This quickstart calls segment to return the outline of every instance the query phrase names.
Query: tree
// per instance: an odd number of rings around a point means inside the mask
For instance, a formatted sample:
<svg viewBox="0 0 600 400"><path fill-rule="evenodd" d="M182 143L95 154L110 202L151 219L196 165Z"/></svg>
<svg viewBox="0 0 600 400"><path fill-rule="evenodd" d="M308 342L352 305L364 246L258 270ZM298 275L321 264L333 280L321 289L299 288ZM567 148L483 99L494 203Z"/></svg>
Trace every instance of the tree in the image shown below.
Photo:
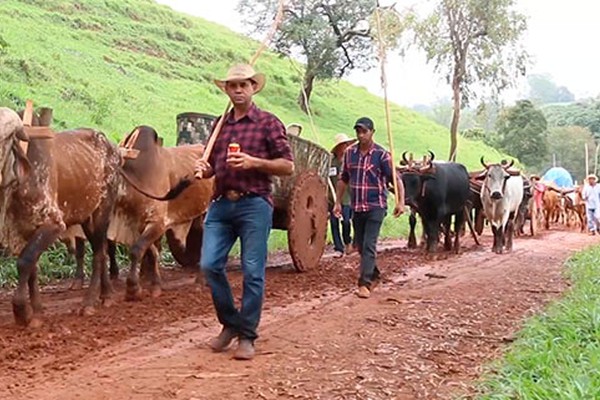
<svg viewBox="0 0 600 400"><path fill-rule="evenodd" d="M567 126L565 127L554 127L549 129L547 137L548 149L548 154L541 165L540 170L544 171L553 166L555 161L557 166L563 167L569 171L574 178L581 182L586 177L585 162L585 145L587 144L589 149L588 158L590 171L593 171L595 166L595 146L594 138L588 129L576 126Z"/></svg>
<svg viewBox="0 0 600 400"><path fill-rule="evenodd" d="M547 122L542 112L536 108L530 100L522 100L517 102L515 106L508 109L506 113L502 114L498 120L497 127L497 131L498 137L497 142L500 148L509 154L516 156L520 161L529 166L537 166L547 157L548 149L546 138L547 132Z"/></svg>
<svg viewBox="0 0 600 400"><path fill-rule="evenodd" d="M551 105L541 108L550 126L579 126L589 129L598 141L600 138L600 99L591 99L567 105Z"/></svg>
<svg viewBox="0 0 600 400"><path fill-rule="evenodd" d="M438 0L439 2L432 13L415 25L416 44L425 51L428 62L433 62L436 71L444 74L452 89L453 101L453 114L450 129L451 137L450 160L455 160L457 151L457 134L461 109L468 104L471 97L475 97L475 89L481 93L490 88L492 96L513 85L517 74L524 74L527 55L520 47L519 40L526 27L525 17L513 10L514 0Z"/></svg>
<svg viewBox="0 0 600 400"><path fill-rule="evenodd" d="M275 49L286 56L300 55L306 63L302 86L298 101L302 110L306 113L313 89L315 79L341 78L352 69L359 67L365 70L371 68L375 53L372 45L369 24L367 20L373 14L376 4L374 0L287 0L284 10L284 20L273 39ZM275 14L279 2L272 0L241 0L237 8L244 16L244 23L255 28L256 33L267 31L271 24L270 18Z"/></svg>
<svg viewBox="0 0 600 400"><path fill-rule="evenodd" d="M538 103L544 104L553 103L567 103L575 100L574 95L564 86L557 86L549 75L543 74L528 75L527 80L529 87L529 98Z"/></svg>

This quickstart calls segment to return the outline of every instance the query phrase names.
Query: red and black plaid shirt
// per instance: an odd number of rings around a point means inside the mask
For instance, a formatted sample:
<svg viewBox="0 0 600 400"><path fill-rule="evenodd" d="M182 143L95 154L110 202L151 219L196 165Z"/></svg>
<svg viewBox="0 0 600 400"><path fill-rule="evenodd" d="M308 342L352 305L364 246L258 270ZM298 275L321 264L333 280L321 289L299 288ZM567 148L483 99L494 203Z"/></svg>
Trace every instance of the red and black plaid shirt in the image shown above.
<svg viewBox="0 0 600 400"><path fill-rule="evenodd" d="M221 196L228 190L234 190L253 193L265 197L272 205L271 186L271 180L270 175L253 169L247 170L235 170L228 168L226 162L228 145L233 142L238 143L241 151L255 157L266 159L275 159L282 158L293 161L293 155L286 134L285 126L275 115L259 109L256 105L252 104L247 114L238 121L234 121L233 110L227 114L225 122L222 127L221 132L215 142L212 153L209 158L209 162L215 173L216 187L214 198ZM213 129L218 124L218 118L213 125Z"/></svg>

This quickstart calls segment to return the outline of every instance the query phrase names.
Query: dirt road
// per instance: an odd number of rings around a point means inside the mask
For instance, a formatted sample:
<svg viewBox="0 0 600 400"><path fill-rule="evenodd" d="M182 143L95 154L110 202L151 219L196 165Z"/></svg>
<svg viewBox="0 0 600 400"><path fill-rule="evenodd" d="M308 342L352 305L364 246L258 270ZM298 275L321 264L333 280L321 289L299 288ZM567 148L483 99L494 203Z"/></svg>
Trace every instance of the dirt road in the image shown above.
<svg viewBox="0 0 600 400"><path fill-rule="evenodd" d="M490 237L484 237L484 246L476 249L469 240L461 255L426 263L419 254L400 249L381 252L378 259L387 280L365 301L354 296L357 256L325 260L319 270L301 274L286 269L268 270L266 304L257 345L258 355L251 363L231 360L231 353L213 354L206 347L205 342L219 331L208 293L195 290L192 276L176 270L166 272L166 287L161 298L153 300L148 296L138 303L123 302L123 283L118 285L117 305L86 318L74 315L83 293L66 291L63 287L46 289L43 300L46 307L45 325L36 331L14 327L10 310L10 293L0 294L0 399L266 399L285 398L308 399L425 399L449 398L458 393L472 393L472 380L478 377L483 363L499 355L525 318L537 311L567 287L561 276L563 262L572 252L598 242L598 238L568 231L550 231L536 238L517 238L513 253L499 256L490 252ZM235 291L239 294L241 281L239 273L232 273Z"/></svg>

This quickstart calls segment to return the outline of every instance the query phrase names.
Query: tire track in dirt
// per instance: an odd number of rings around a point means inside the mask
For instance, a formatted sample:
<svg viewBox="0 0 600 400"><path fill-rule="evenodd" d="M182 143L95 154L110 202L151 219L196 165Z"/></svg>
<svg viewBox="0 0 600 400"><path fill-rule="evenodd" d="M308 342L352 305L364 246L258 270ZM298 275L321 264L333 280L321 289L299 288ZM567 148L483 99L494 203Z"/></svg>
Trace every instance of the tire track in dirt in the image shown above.
<svg viewBox="0 0 600 400"><path fill-rule="evenodd" d="M175 272L167 273L169 282L176 282L161 299L132 304L119 301L116 307L85 319L63 312L46 316L47 325L37 332L19 331L3 315L0 326L1 349L0 392L15 398L66 399L88 397L91 393L95 399L127 399L302 398L311 399L374 398L421 399L444 398L458 390L471 391L470 382L479 375L481 363L499 354L524 318L536 311L566 287L561 275L561 265L570 253L595 242L595 238L571 232L551 231L537 238L519 238L513 253L499 256L490 253L488 236L483 248L469 247L462 255L427 263L417 254L395 249L380 254L379 259L388 279L369 300L358 300L351 292L355 284L353 265L357 257L323 262L320 270L299 275L287 270L269 271L266 305L257 348L260 354L250 364L230 361L230 354L213 354L202 344L218 331L208 294L194 291L191 277ZM53 295L68 303L73 296L70 292ZM240 275L233 272L234 290L240 291Z"/></svg>

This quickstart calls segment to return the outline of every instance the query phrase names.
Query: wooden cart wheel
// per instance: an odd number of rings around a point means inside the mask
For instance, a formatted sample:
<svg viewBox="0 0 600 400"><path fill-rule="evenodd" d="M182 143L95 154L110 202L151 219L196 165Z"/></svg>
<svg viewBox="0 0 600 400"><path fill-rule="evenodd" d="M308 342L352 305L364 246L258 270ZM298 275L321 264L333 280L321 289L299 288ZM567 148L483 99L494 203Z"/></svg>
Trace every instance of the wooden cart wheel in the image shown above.
<svg viewBox="0 0 600 400"><path fill-rule="evenodd" d="M166 231L166 235L167 243L174 259L182 266L186 268L199 268L199 264L201 252L203 233L203 217L197 217L192 223L186 239L186 243L182 243L177 240L171 230Z"/></svg>
<svg viewBox="0 0 600 400"><path fill-rule="evenodd" d="M316 267L324 251L326 243L326 235L328 223L328 211L327 186L313 169L299 174L291 191L288 203L288 244L293 263L297 271L302 272Z"/></svg>

